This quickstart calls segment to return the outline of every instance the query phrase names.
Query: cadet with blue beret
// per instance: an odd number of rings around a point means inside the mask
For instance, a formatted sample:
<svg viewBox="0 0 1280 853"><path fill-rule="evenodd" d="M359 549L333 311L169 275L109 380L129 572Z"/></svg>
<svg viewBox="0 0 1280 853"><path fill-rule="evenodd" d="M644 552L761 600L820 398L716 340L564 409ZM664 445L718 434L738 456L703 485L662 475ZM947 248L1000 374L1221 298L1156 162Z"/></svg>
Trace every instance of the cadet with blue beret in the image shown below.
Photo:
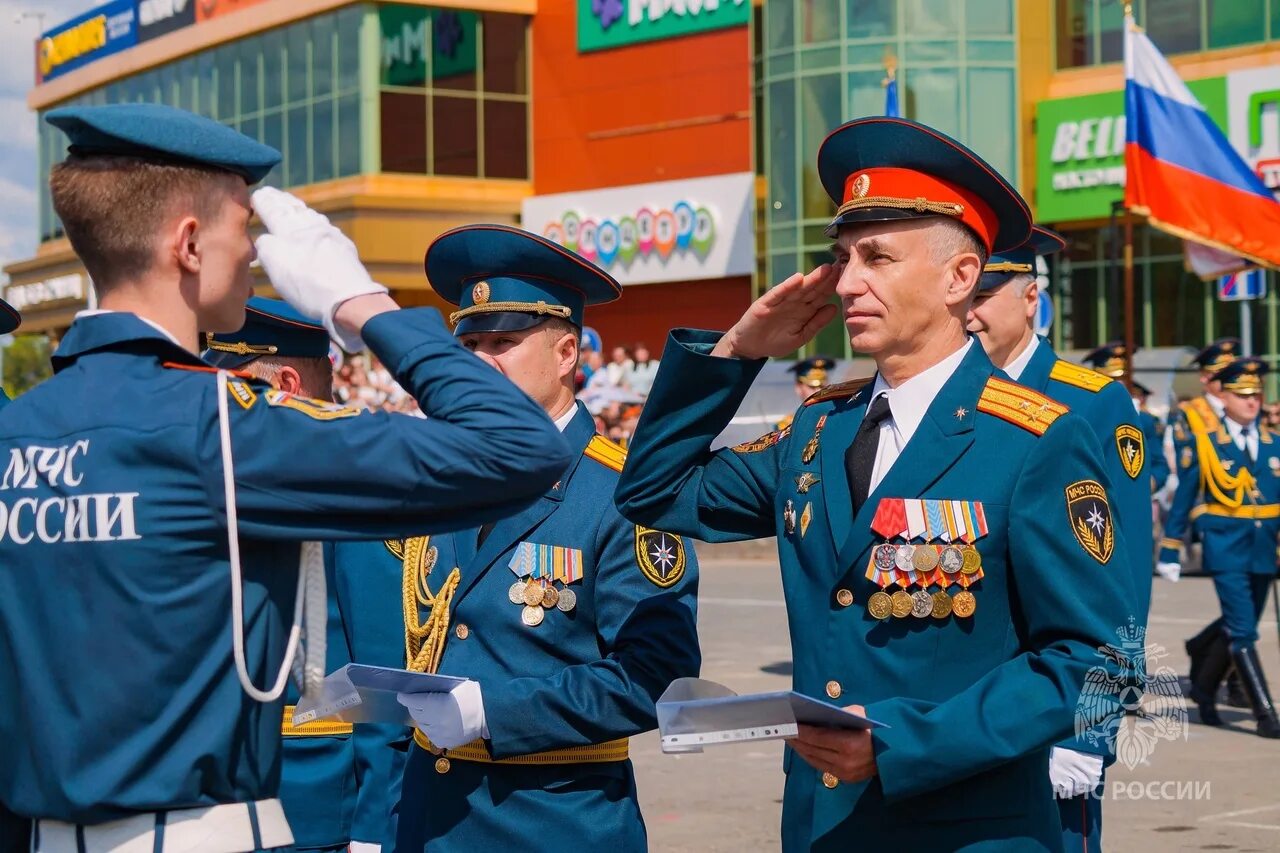
<svg viewBox="0 0 1280 853"><path fill-rule="evenodd" d="M1047 339L1037 335L1034 327L1040 295L1037 279L1037 258L1055 254L1067 246L1061 236L1048 229L1033 225L1031 239L1015 249L994 254L987 260L969 316L968 330L976 335L994 364L1014 380L1065 405L1087 421L1101 445L1114 500L1115 523L1125 532L1132 560L1132 581L1139 594L1134 614L1135 626L1145 629L1152 570L1151 492L1146 467L1147 446L1132 399L1122 384L1113 380L1124 375L1123 348L1107 347L1105 366L1089 355L1085 360L1094 370L1060 359ZM1093 794L1104 782L1104 759L1114 760L1114 738L1090 739L1073 735L1052 748L1049 771L1062 823L1066 850L1101 850L1101 798Z"/></svg>
<svg viewBox="0 0 1280 853"><path fill-rule="evenodd" d="M1258 358L1236 358L1212 376L1221 386L1222 417L1210 432L1191 409L1188 420L1196 439L1189 464L1180 464L1179 481L1167 521L1159 561L1175 565L1181 562L1181 542L1190 526L1203 544L1203 568L1212 577L1221 609L1221 640L1213 642L1199 663L1190 696L1197 704L1202 723L1222 725L1215 704L1216 693L1229 666L1233 664L1257 722L1257 734L1267 738L1280 738L1280 725L1256 651L1257 623L1276 572L1277 537L1280 532L1280 440L1259 418L1267 365Z"/></svg>
<svg viewBox="0 0 1280 853"><path fill-rule="evenodd" d="M631 520L715 542L777 536L794 655L796 691L859 709L889 727L861 733L803 727L785 751L782 850L1062 850L1061 828L1046 770L1051 746L1074 731L1078 693L1105 662L1098 654L1135 610L1123 532L1114 524L1107 470L1096 437L1080 417L1046 395L1007 380L966 332L967 313L988 255L1022 245L1031 232L1030 210L1012 187L974 153L935 130L907 120L876 117L852 121L829 134L818 153L818 173L839 210L828 234L836 239L834 264L793 276L767 291L727 333L674 330L617 490L618 507ZM831 294L838 294L853 350L875 358L877 376L826 388L804 401L790 429L712 453L710 444L730 420L765 361L804 346L835 315ZM1110 696L1113 714L1120 685L1105 680L1096 691Z"/></svg>
<svg viewBox="0 0 1280 853"><path fill-rule="evenodd" d="M186 849L198 838L205 853L230 853L291 845L294 840L277 799L283 691L301 622L300 574L315 577L317 540L390 537L468 527L520 511L560 477L570 456L546 414L503 377L478 370L431 309L400 311L359 262L354 245L322 216L279 189L248 190L280 160L279 153L208 119L154 104L56 108L45 117L70 137L69 157L50 172L53 206L94 283L101 310L79 314L53 357L55 376L13 402L0 420L0 514L6 517L0 536L0 740L10 747L0 767L0 804L33 819L40 851L104 850L126 839L141 849ZM267 226L256 252L277 291L350 350L368 344L430 415L427 420L368 413L282 392L212 367L197 357L199 331L228 332L243 326L255 247L246 227L254 210Z"/></svg>
<svg viewBox="0 0 1280 853"><path fill-rule="evenodd" d="M476 851L514 848L645 851L647 844L629 752L629 738L656 726L655 702L671 681L700 672L695 607L697 567L694 551L681 537L628 523L611 501L626 451L595 432L593 417L573 396L584 306L616 301L622 290L610 275L549 240L507 225L474 225L445 232L426 251L425 268L434 290L460 309L451 315L456 337L475 354L474 371L498 370L529 394L555 422L578 456L563 477L532 506L503 520L453 533L339 548L339 566L350 560L399 565L403 574L407 655L412 669L471 678L465 687L448 694L401 696L417 724L397 808L397 851Z"/></svg>

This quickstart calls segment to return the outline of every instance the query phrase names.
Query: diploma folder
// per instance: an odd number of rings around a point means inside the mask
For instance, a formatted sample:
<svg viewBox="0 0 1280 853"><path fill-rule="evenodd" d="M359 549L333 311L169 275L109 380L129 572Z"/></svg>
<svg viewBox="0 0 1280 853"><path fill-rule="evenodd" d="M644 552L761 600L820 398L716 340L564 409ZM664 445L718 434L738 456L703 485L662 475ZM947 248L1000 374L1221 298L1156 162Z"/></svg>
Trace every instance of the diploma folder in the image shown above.
<svg viewBox="0 0 1280 853"><path fill-rule="evenodd" d="M331 719L354 723L391 723L409 725L414 724L408 710L397 700L397 694L446 693L467 682L466 678L415 672L401 669L352 663L330 673L324 680L318 697L302 697L296 706L292 721L295 726L322 719Z"/></svg>
<svg viewBox="0 0 1280 853"><path fill-rule="evenodd" d="M671 684L657 703L657 715L663 753L700 753L705 745L780 739L796 736L800 724L849 730L878 728L884 725L831 704L791 691L738 695L728 688L715 682L694 678L680 678Z"/></svg>

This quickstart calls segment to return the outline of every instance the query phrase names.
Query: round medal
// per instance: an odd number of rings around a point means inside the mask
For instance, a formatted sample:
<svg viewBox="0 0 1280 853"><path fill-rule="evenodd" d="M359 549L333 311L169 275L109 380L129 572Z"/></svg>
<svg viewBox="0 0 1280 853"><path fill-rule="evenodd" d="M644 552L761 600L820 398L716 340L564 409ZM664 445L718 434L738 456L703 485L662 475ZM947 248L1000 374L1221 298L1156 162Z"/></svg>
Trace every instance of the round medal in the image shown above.
<svg viewBox="0 0 1280 853"><path fill-rule="evenodd" d="M904 618L911 614L914 602L912 596L904 590L898 590L891 595L891 613L896 618Z"/></svg>
<svg viewBox="0 0 1280 853"><path fill-rule="evenodd" d="M523 600L526 605L531 606L540 606L544 597L544 588L540 583L531 580L526 586L523 593Z"/></svg>
<svg viewBox="0 0 1280 853"><path fill-rule="evenodd" d="M947 574L954 574L961 571L963 566L963 553L960 548L953 546L948 546L943 548L939 558L939 564L943 572Z"/></svg>
<svg viewBox="0 0 1280 853"><path fill-rule="evenodd" d="M928 544L924 544L915 546L912 563L914 568L918 571L931 571L938 566L939 560L938 552L935 546Z"/></svg>
<svg viewBox="0 0 1280 853"><path fill-rule="evenodd" d="M944 619L952 613L952 599L945 591L940 590L932 594L932 616L936 619Z"/></svg>
<svg viewBox="0 0 1280 853"><path fill-rule="evenodd" d="M898 569L905 572L911 571L913 567L912 563L914 551L913 546L907 544L897 546L894 565Z"/></svg>
<svg viewBox="0 0 1280 853"><path fill-rule="evenodd" d="M548 585L544 591L541 603L542 607L549 609L557 607L560 596L559 592L553 585Z"/></svg>
<svg viewBox="0 0 1280 853"><path fill-rule="evenodd" d="M872 594L868 600L867 608L869 613L877 620L883 620L888 618L892 615L893 607L891 596L883 591L879 591Z"/></svg>
<svg viewBox="0 0 1280 853"><path fill-rule="evenodd" d="M572 589L565 587L559 591L559 599L556 605L557 609L566 613L570 612L576 607L576 594Z"/></svg>
<svg viewBox="0 0 1280 853"><path fill-rule="evenodd" d="M873 553L876 568L882 571L893 568L895 563L896 546L886 543L876 546Z"/></svg>
<svg viewBox="0 0 1280 853"><path fill-rule="evenodd" d="M963 550L962 557L962 566L961 570L963 574L968 575L976 574L981 567L981 555L974 546L970 545Z"/></svg>
<svg viewBox="0 0 1280 853"><path fill-rule="evenodd" d="M962 618L972 616L976 609L976 600L974 596L971 592L965 590L958 593L953 597L952 606L953 613L958 617Z"/></svg>
<svg viewBox="0 0 1280 853"><path fill-rule="evenodd" d="M933 606L933 598L926 590L916 590L912 595L912 616L919 618L927 618L932 614Z"/></svg>
<svg viewBox="0 0 1280 853"><path fill-rule="evenodd" d="M523 608L521 617L522 621L526 626L535 627L543 622L544 616L544 612L541 607L529 605Z"/></svg>
<svg viewBox="0 0 1280 853"><path fill-rule="evenodd" d="M524 580L518 580L509 587L509 600L514 604L524 604L524 593L527 582Z"/></svg>

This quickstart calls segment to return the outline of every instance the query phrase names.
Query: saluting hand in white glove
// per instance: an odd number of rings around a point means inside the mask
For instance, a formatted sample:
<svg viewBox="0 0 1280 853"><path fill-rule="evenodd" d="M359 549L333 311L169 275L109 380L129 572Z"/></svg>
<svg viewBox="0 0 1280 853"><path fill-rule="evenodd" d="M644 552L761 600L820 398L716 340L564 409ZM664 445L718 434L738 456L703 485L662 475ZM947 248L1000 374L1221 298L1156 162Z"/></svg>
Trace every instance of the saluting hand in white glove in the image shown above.
<svg viewBox="0 0 1280 853"><path fill-rule="evenodd" d="M258 257L277 292L299 312L325 325L331 336L350 352L365 348L358 331L340 327L334 322L334 314L342 303L362 295L387 293L386 287L373 281L360 260L355 245L323 215L311 209L292 194L268 186L257 189L252 196L253 207L268 230L256 239Z"/></svg>

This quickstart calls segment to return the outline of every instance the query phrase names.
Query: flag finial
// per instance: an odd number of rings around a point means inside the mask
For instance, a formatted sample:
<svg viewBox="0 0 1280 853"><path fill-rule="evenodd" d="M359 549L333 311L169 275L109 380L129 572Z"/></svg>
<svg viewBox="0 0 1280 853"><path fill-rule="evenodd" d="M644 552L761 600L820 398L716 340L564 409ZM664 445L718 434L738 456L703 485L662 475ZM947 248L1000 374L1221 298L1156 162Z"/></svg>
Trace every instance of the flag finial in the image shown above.
<svg viewBox="0 0 1280 853"><path fill-rule="evenodd" d="M896 70L898 65L898 61L896 57L887 46L885 52L882 58L882 64L886 72L886 76L882 83L885 86L896 79Z"/></svg>

